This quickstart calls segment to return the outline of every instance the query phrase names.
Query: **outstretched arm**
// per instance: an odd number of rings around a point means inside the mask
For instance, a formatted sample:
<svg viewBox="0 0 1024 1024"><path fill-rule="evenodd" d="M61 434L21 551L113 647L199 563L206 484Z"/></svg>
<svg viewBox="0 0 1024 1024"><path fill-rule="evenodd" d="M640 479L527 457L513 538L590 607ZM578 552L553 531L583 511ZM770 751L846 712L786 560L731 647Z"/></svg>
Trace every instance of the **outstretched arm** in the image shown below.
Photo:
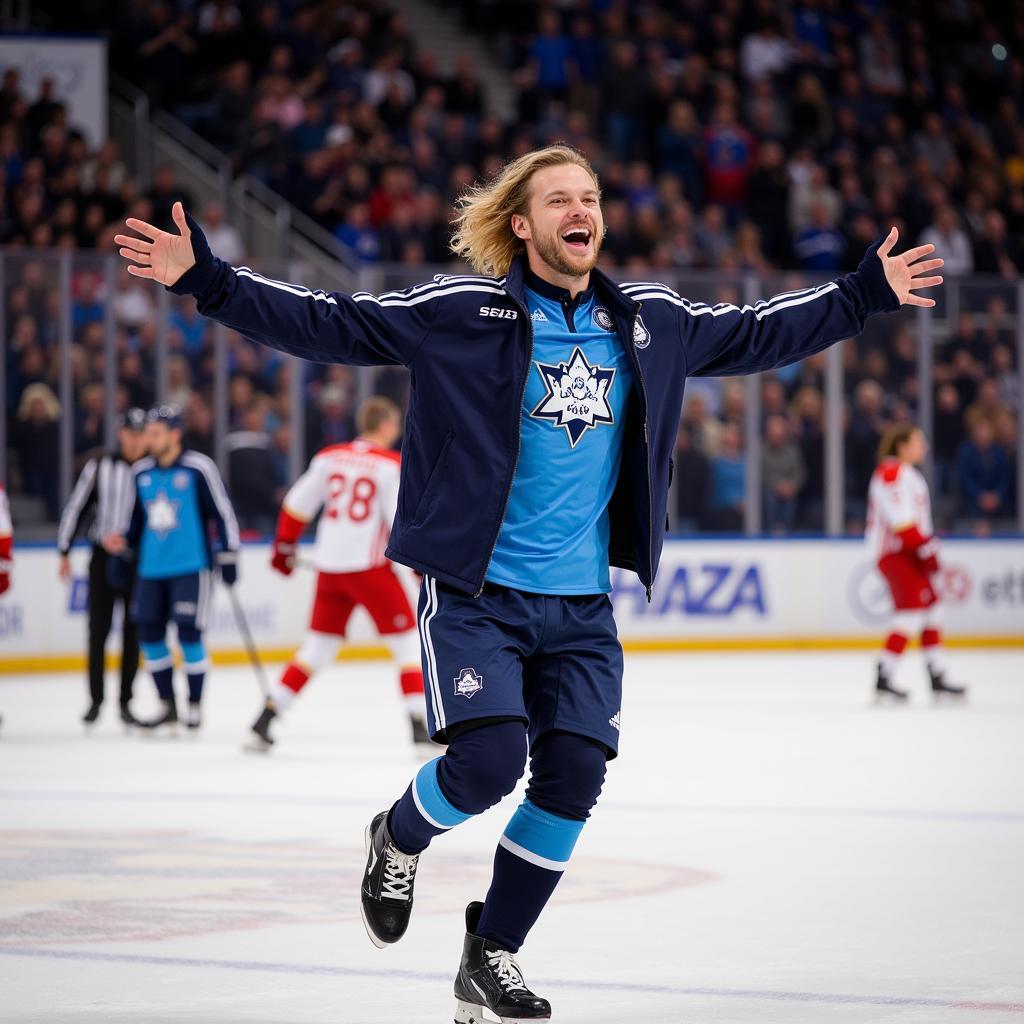
<svg viewBox="0 0 1024 1024"><path fill-rule="evenodd" d="M438 305L413 292L396 292L376 297L368 294L313 291L302 286L269 279L246 267L234 268L212 254L202 230L177 201L171 211L178 232L168 232L132 217L125 224L138 235L116 234L115 241L131 275L158 282L177 294L195 294L200 312L258 342L312 361L346 363L356 365L410 365L429 333Z"/></svg>
<svg viewBox="0 0 1024 1024"><path fill-rule="evenodd" d="M676 297L670 300L680 307L680 330L689 375L718 376L752 373L788 364L818 352L834 342L860 334L869 315L896 310L902 305L933 307L936 301L917 292L942 284L942 277L932 273L943 265L941 258L925 259L935 251L932 245L919 246L897 256L891 255L899 236L895 227L886 238L870 248L856 271L819 287L787 293L744 307L727 304L711 306ZM634 298L665 298L664 294L643 294L639 288L630 291Z"/></svg>

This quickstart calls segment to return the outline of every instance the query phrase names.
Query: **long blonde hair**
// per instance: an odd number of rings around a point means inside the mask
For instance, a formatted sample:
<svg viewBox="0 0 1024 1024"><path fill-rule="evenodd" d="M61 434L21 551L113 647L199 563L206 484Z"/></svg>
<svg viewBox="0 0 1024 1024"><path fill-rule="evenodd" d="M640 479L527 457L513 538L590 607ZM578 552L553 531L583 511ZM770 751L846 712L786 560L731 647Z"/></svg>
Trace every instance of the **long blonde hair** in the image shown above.
<svg viewBox="0 0 1024 1024"><path fill-rule="evenodd" d="M598 177L585 156L573 147L561 143L527 153L509 163L488 183L471 187L458 201L458 212L453 222L454 232L450 244L452 252L469 262L478 273L490 276L500 276L506 273L514 259L526 250L524 242L513 233L510 218L515 214L525 215L528 211L531 191L530 182L534 173L549 167L569 164L582 167L593 179L599 190Z"/></svg>

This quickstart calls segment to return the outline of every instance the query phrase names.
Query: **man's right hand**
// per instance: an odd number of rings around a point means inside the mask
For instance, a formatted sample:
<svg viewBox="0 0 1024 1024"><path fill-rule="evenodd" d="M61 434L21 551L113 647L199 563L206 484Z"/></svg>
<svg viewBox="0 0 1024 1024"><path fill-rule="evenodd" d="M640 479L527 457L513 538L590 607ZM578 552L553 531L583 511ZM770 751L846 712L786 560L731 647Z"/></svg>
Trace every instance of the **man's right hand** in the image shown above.
<svg viewBox="0 0 1024 1024"><path fill-rule="evenodd" d="M172 216L180 234L174 234L161 230L146 222L135 218L127 218L126 223L127 227L139 233L143 238L118 234L113 240L120 248L120 254L131 262L127 268L129 273L138 277L154 280L166 286L172 286L196 263L191 240L191 233L188 227L183 206L180 201L173 204Z"/></svg>
<svg viewBox="0 0 1024 1024"><path fill-rule="evenodd" d="M71 577L71 569L69 557L65 555L60 557L58 573L60 581L67 582Z"/></svg>

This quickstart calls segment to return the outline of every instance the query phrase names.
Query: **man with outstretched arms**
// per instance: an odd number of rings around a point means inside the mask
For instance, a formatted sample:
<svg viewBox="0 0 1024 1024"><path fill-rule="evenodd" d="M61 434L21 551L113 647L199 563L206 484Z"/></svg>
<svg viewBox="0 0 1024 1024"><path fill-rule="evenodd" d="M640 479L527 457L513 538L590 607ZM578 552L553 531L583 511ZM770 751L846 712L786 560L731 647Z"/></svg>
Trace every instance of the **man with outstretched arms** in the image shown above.
<svg viewBox="0 0 1024 1024"><path fill-rule="evenodd" d="M932 305L916 291L940 282L929 245L893 257L896 231L870 250L856 272L828 284L741 308L692 302L658 283L616 284L595 267L604 231L597 176L583 155L564 145L526 153L462 199L452 245L481 275L450 275L404 291L376 295L314 292L227 265L213 256L198 226L176 205L174 234L133 219L126 223L143 237L116 236L132 273L197 297L199 311L263 343L315 361L409 366L412 382L398 506L387 556L423 572L419 620L430 729L448 752L422 768L401 798L369 823L361 906L368 935L379 946L401 939L410 918L418 857L433 839L510 794L530 758L528 791L499 840L487 899L467 907L467 935L455 985L458 1022L479 1021L485 1009L503 1020L548 1020L550 1003L529 990L514 957L556 886L601 789L607 761L617 754L623 664L610 602L610 564L633 570L650 590L664 539L670 468L686 376L752 373L799 360L861 330L868 316L910 304Z"/></svg>
<svg viewBox="0 0 1024 1024"><path fill-rule="evenodd" d="M148 669L152 674L162 706L156 719L141 723L145 728L176 730L179 719L173 687L173 659L167 643L167 626L174 621L188 685L187 729L196 731L201 725L201 702L208 663L202 637L211 604L214 565L226 586L233 586L237 580L238 524L218 470L208 456L182 448L182 411L174 405L159 405L147 413L146 437L149 455L133 465L135 503L127 535L110 535L104 546L119 557L108 564L113 586L119 586L131 560L136 561L137 573L130 608ZM211 525L218 536L219 548L215 553L211 544Z"/></svg>
<svg viewBox="0 0 1024 1024"><path fill-rule="evenodd" d="M357 411L358 436L353 442L328 446L315 455L308 468L286 494L278 521L271 562L274 569L289 576L295 567L296 545L307 523L321 512L312 556L317 573L314 603L305 641L273 687L271 698L254 724L250 750L268 750L274 742L269 729L315 673L333 662L345 636L349 619L355 607L364 606L398 664L400 687L410 720L413 743L429 743L415 618L405 591L385 553L397 504L401 456L391 448L401 435L401 411L387 398L375 396L363 403Z"/></svg>

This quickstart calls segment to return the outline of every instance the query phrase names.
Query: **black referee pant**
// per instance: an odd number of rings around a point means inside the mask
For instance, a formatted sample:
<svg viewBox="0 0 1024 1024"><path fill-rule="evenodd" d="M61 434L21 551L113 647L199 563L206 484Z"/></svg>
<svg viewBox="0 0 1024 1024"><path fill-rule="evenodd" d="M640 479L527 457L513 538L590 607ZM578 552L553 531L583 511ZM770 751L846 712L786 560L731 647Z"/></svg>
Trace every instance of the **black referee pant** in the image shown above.
<svg viewBox="0 0 1024 1024"><path fill-rule="evenodd" d="M120 702L123 706L131 700L134 680L139 664L139 647L135 623L130 620L129 610L131 591L134 581L134 572L132 572L126 591L115 590L107 581L107 565L110 555L99 545L93 545L89 571L89 639L88 670L91 701L102 704L104 696L105 645L111 629L115 604L120 600L123 604L123 627L121 667Z"/></svg>

